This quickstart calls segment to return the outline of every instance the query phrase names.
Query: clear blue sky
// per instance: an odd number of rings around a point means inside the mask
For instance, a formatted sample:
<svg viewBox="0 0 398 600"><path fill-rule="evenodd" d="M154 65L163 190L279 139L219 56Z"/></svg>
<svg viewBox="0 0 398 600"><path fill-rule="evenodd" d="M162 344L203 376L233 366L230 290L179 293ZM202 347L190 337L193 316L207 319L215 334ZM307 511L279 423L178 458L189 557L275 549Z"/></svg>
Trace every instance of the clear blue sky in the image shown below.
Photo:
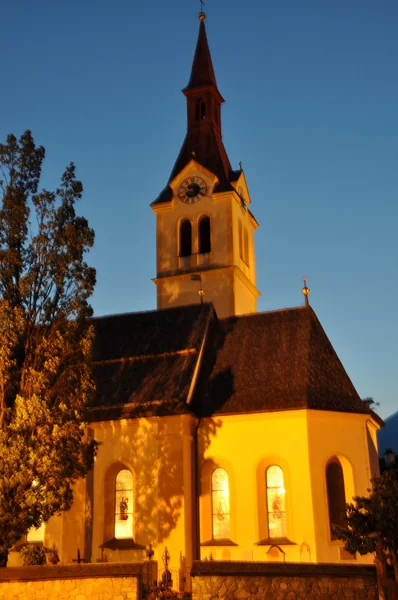
<svg viewBox="0 0 398 600"><path fill-rule="evenodd" d="M252 209L260 225L256 239L257 273L260 311L301 304L301 276L308 276L312 305L361 396L372 396L382 404L379 411L384 418L398 407L398 235L398 76L398 0L206 0L207 31L219 88L226 101L223 107L224 141L234 168L242 160L251 195ZM148 205L165 185L185 134L185 99L180 91L188 81L198 29L199 0L112 0L68 0L15 0L0 4L1 69L0 140L10 131L18 135L30 127L37 142L44 145L47 151L43 184L54 189L66 164L73 159L86 190L80 209L96 230L96 246L89 259L97 269L98 282L93 302L96 314L155 309L155 218Z"/></svg>

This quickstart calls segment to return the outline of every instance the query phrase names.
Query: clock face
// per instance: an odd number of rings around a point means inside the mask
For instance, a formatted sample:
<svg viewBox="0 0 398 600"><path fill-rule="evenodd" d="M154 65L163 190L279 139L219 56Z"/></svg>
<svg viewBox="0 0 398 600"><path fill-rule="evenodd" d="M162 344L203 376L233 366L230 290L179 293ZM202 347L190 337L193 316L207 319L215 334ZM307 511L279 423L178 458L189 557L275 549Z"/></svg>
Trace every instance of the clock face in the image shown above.
<svg viewBox="0 0 398 600"><path fill-rule="evenodd" d="M238 191L241 201L241 207L242 213L245 213L247 209L247 207L243 189L241 186L239 186Z"/></svg>
<svg viewBox="0 0 398 600"><path fill-rule="evenodd" d="M199 177L194 176L188 178L182 182L178 192L178 195L181 201L188 204L192 204L198 202L202 197L206 195L207 187L205 181Z"/></svg>

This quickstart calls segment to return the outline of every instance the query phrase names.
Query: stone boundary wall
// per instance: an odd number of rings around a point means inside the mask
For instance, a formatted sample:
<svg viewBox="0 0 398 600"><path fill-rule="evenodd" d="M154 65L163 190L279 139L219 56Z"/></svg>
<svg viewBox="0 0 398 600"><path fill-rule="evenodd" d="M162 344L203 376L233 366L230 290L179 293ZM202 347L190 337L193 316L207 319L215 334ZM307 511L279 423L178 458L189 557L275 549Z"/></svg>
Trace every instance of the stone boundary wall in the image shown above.
<svg viewBox="0 0 398 600"><path fill-rule="evenodd" d="M57 566L4 567L0 569L0 600L137 600L142 567L142 563L103 563L101 564L92 564Z"/></svg>
<svg viewBox="0 0 398 600"><path fill-rule="evenodd" d="M378 596L375 567L369 566L291 563L274 563L195 561L191 572L192 578L192 600L340 600L378 600Z"/></svg>

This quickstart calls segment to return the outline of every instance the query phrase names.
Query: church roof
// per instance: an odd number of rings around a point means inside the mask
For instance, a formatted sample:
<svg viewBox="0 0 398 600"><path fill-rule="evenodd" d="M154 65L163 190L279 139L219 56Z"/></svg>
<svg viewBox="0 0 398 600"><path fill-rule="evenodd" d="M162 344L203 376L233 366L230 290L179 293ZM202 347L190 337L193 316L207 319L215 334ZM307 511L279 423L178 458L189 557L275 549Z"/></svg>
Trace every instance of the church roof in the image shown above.
<svg viewBox="0 0 398 600"><path fill-rule="evenodd" d="M173 180L193 158L197 162L216 175L218 179L218 183L213 191L224 191L233 189L229 181L236 181L236 175L232 168L220 134L211 124L196 129L188 131L170 176L169 183Z"/></svg>
<svg viewBox="0 0 398 600"><path fill-rule="evenodd" d="M187 411L202 416L300 409L304 408L352 413L372 413L359 397L311 307L304 307L240 316L219 320L211 304L204 304L140 313L112 316L95 319L96 337L94 351L94 373L97 387L92 420L104 420L127 417L181 414Z"/></svg>
<svg viewBox="0 0 398 600"><path fill-rule="evenodd" d="M103 420L139 416L179 414L187 411L187 401L201 343L209 316L214 311L211 305L193 305L164 310L108 316L94 319L96 333L93 351L94 376L96 385L96 394L92 410L94 420Z"/></svg>
<svg viewBox="0 0 398 600"><path fill-rule="evenodd" d="M216 349L206 357L206 375L201 379L202 388L197 397L196 410L202 414L224 413L228 414L308 408L312 409L359 413L369 412L359 396L311 307L295 308L228 318L220 321L218 328L213 330L213 343ZM222 392L227 387L227 393Z"/></svg>

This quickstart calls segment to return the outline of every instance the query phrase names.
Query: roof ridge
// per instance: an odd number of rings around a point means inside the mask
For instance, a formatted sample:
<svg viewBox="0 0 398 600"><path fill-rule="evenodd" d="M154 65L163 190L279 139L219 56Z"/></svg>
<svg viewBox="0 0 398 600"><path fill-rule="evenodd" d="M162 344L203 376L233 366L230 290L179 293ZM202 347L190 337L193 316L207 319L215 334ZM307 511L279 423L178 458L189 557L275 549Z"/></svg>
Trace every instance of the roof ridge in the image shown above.
<svg viewBox="0 0 398 600"><path fill-rule="evenodd" d="M198 352L196 348L193 347L183 348L183 349L174 351L157 353L147 354L143 354L135 356L122 357L113 359L93 360L91 363L97 365L114 364L121 362L125 362L141 360L145 360L159 358L163 358L180 355L186 355Z"/></svg>
<svg viewBox="0 0 398 600"><path fill-rule="evenodd" d="M118 313L114 313L102 315L96 315L92 316L90 320L93 321L102 320L108 318L112 318L128 316L148 314L151 313L158 313L168 311L179 311L187 309L194 309L195 306L197 308L201 305L197 304L193 304L191 305L175 306L171 307L157 308L146 310L133 311L129 311ZM212 305L212 302L204 302L203 305L206 306Z"/></svg>
<svg viewBox="0 0 398 600"><path fill-rule="evenodd" d="M291 312L299 310L306 310L309 308L303 304L298 306L281 308L279 309L272 309L259 312L248 313L226 317L218 319L223 322L232 319L236 319L236 318L240 319L254 317L261 315L266 315L276 313L287 312ZM310 309L314 312L311 306Z"/></svg>

